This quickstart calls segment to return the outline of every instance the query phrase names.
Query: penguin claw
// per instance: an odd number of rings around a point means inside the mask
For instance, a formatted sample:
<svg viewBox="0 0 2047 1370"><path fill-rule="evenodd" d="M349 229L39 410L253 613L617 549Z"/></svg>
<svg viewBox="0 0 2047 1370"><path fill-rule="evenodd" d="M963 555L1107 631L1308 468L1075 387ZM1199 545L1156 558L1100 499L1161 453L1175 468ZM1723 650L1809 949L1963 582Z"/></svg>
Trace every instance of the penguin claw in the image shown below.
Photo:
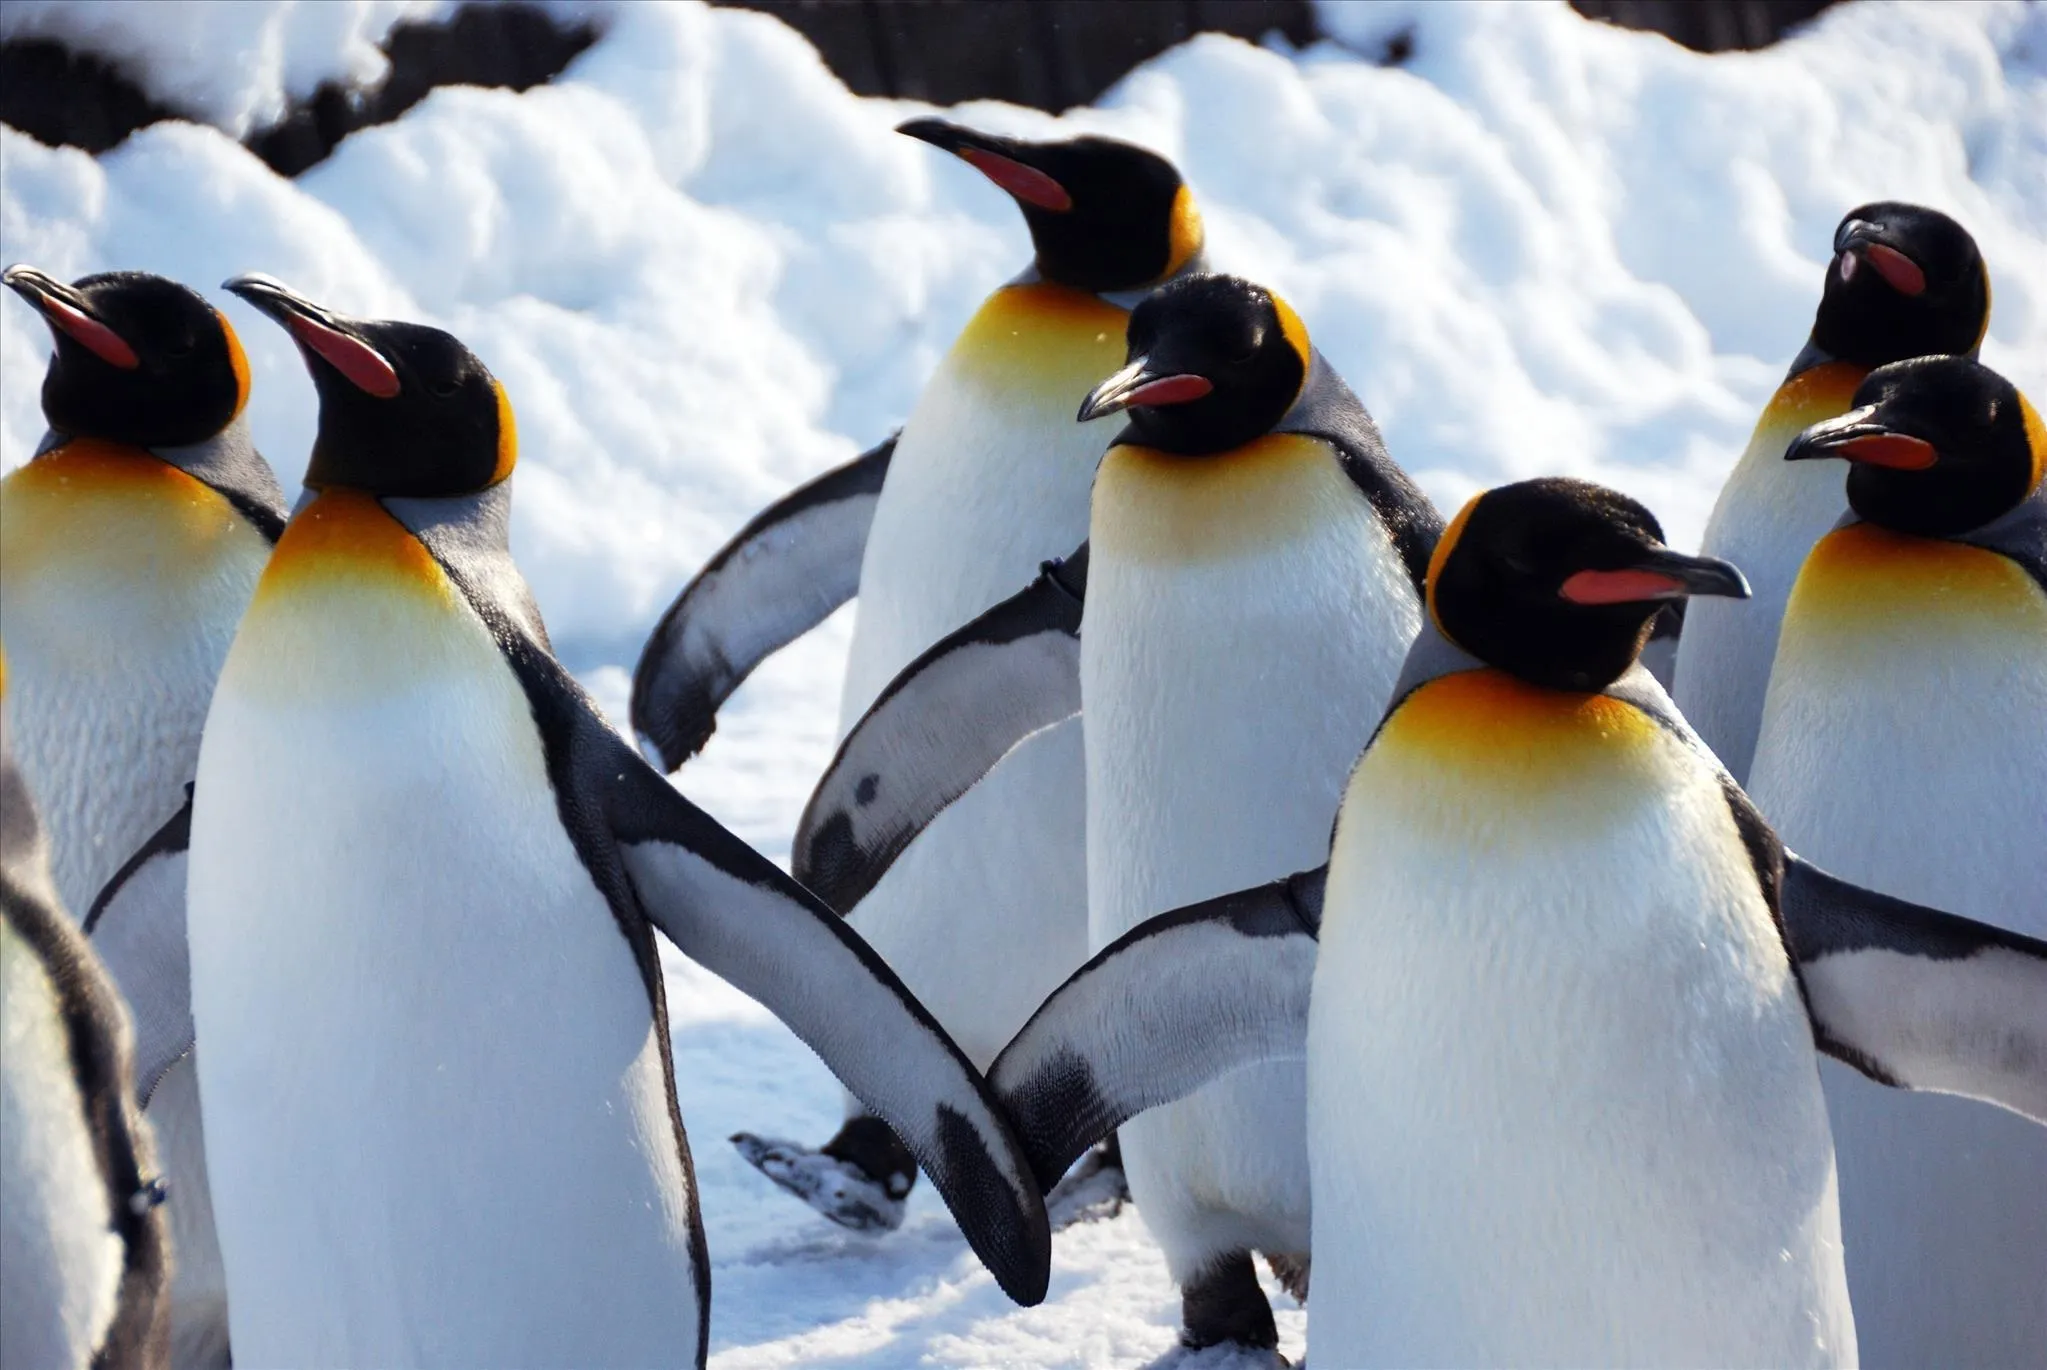
<svg viewBox="0 0 2047 1370"><path fill-rule="evenodd" d="M1123 1168L1101 1149L1096 1149L1046 1194L1045 1201L1051 1228L1055 1233L1079 1224L1114 1218L1131 1198Z"/></svg>
<svg viewBox="0 0 2047 1370"><path fill-rule="evenodd" d="M854 1231L877 1233L899 1229L907 1212L905 1198L890 1195L886 1189L852 1164L792 1141L762 1138L750 1133L737 1133L730 1140L739 1154L768 1178L836 1224Z"/></svg>

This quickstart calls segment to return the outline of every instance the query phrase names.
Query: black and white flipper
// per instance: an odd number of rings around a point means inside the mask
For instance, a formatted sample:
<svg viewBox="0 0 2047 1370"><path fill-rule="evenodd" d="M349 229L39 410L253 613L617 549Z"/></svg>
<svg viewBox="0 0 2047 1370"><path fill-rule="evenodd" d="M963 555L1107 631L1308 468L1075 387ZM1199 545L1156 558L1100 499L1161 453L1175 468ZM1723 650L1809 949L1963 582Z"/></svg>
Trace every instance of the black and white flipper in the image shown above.
<svg viewBox="0 0 2047 1370"><path fill-rule="evenodd" d="M914 837L1028 737L1080 712L1079 644L1088 552L1085 543L1064 561L1048 562L1032 584L933 645L902 670L849 732L806 806L794 840L792 867L798 879L843 913L849 911L870 891Z"/></svg>
<svg viewBox="0 0 2047 1370"><path fill-rule="evenodd" d="M1786 852L1781 900L1786 937L1804 982L1820 1048L1886 1085L1961 1095L1994 1104L2047 1125L2047 943L1848 884Z"/></svg>
<svg viewBox="0 0 2047 1370"><path fill-rule="evenodd" d="M896 441L893 435L875 448L799 487L755 517L704 566L663 615L636 665L630 707L631 724L648 750L671 772L703 747L715 729L717 710L762 660L812 628L857 593L867 538Z"/></svg>
<svg viewBox="0 0 2047 1370"><path fill-rule="evenodd" d="M946 1200L973 1248L1011 1298L1027 1306L1043 1299L1049 1274L1050 1235L1040 1189L991 1091L947 1033L884 963L831 909L677 793L649 769L622 756L604 800L628 877L648 919L688 957L763 1003L813 1049L865 1107L898 1135Z"/></svg>
<svg viewBox="0 0 2047 1370"><path fill-rule="evenodd" d="M1139 1112L1183 1097L1225 1073L1262 1061L1303 1058L1327 866L1155 916L1105 948L1055 991L992 1064L988 1077L1015 1125L1041 1185L1050 1187L1089 1146Z"/></svg>
<svg viewBox="0 0 2047 1370"><path fill-rule="evenodd" d="M183 806L120 867L97 896L81 926L129 1004L134 1030L135 1089L145 1107L164 1074L193 1047L194 1033L185 913L187 858L192 812L190 784Z"/></svg>

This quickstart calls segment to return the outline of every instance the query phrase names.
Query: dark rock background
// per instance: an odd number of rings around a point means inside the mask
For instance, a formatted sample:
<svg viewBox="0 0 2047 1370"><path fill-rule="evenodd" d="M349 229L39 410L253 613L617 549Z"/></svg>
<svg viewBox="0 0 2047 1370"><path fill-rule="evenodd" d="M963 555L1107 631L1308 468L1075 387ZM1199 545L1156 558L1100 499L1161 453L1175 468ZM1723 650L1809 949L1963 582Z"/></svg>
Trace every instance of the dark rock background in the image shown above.
<svg viewBox="0 0 2047 1370"><path fill-rule="evenodd" d="M1094 100L1137 64L1200 32L1215 31L1255 40L1275 30L1299 47L1319 36L1306 0L805 0L714 0L772 13L806 36L853 92L947 103L989 97L1055 111ZM292 176L318 163L351 131L396 119L437 85L464 84L524 89L551 79L598 37L592 26L559 23L537 7L514 2L465 5L443 24L398 24L383 45L392 67L385 83L368 92L324 85L277 124L249 135L246 146L281 175ZM153 102L129 76L96 57L43 39L0 43L0 120L47 144L105 152L138 128L182 113ZM1700 52L1764 47L1832 0L1571 0L1580 14L1624 27L1654 30ZM1371 59L1399 63L1412 54L1399 36Z"/></svg>

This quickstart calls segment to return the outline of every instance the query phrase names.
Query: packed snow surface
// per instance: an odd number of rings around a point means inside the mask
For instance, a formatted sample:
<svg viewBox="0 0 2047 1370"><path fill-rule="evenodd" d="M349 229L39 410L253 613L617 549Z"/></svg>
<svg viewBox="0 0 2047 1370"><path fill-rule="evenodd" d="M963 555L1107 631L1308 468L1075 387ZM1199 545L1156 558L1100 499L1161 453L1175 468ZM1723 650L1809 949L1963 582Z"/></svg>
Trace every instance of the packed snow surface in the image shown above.
<svg viewBox="0 0 2047 1370"><path fill-rule="evenodd" d="M523 93L443 88L394 124L361 132L298 181L281 180L231 140L325 78L374 83L388 26L435 3L87 6L8 1L0 34L52 33L147 73L147 87L219 125L157 124L98 160L0 129L0 256L71 277L116 266L161 271L209 292L241 330L257 379L252 421L288 488L301 470L314 424L312 389L283 334L215 284L240 271L265 270L345 312L437 322L466 339L508 386L523 438L513 542L563 656L621 722L628 671L655 616L696 567L758 507L893 427L976 302L1026 262L1029 242L1013 206L970 169L890 130L922 107L850 96L795 33L759 13L634 4L607 13L605 36L552 84ZM1767 52L1698 57L1659 38L1583 22L1560 4L1324 6L1330 41L1301 52L1203 36L1136 70L1100 105L1060 117L984 102L954 112L979 126L1029 134L1099 131L1156 146L1182 166L1204 210L1215 262L1278 288L1381 422L1392 451L1447 512L1484 485L1550 472L1603 480L1644 499L1679 544L1693 543L1757 412L1804 338L1837 219L1871 198L1913 199L1949 211L1976 234L1990 265L1996 307L1983 357L2038 398L2047 390L2047 6L1848 4ZM840 1232L774 1192L722 1140L736 1129L819 1141L838 1123L838 1090L814 1058L751 1001L671 957L678 1085L696 1149L716 1270L712 1360L719 1366L1134 1366L1172 1357L1178 1300L1135 1213L1061 1235L1047 1304L1017 1311L972 1260L928 1186L919 1186L905 1230L879 1241ZM709 750L679 775L685 791L765 851L783 856L803 798L829 754L849 613L767 665L726 711ZM42 430L36 387L49 342L27 308L0 302L0 466L25 461ZM1400 69L1372 61L1404 30L1414 53ZM1300 1352L1303 1315L1282 1314L1283 1349Z"/></svg>

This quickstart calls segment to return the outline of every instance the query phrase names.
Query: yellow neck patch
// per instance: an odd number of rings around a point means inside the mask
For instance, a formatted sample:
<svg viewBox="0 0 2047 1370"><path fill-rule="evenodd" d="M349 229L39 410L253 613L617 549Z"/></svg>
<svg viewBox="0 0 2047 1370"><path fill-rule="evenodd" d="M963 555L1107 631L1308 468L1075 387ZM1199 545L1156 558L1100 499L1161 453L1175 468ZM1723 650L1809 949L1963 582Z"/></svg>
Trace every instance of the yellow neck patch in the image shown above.
<svg viewBox="0 0 2047 1370"><path fill-rule="evenodd" d="M257 602L272 602L319 586L343 583L361 586L374 585L440 601L452 601L455 592L444 572L419 540L367 492L340 487L326 488L291 520L275 549L257 589Z"/></svg>
<svg viewBox="0 0 2047 1370"><path fill-rule="evenodd" d="M225 316L215 311L217 321L222 331L236 388L234 415L239 416L247 405L251 392L251 374L246 355L237 334Z"/></svg>
<svg viewBox="0 0 2047 1370"><path fill-rule="evenodd" d="M1800 431L1813 424L1846 412L1860 383L1870 370L1857 364L1834 361L1812 367L1786 380L1771 397L1758 423L1758 430L1784 428Z"/></svg>
<svg viewBox="0 0 2047 1370"><path fill-rule="evenodd" d="M1499 670L1485 667L1442 676L1412 692L1387 721L1365 759L1383 778L1389 770L1427 776L1412 787L1418 799L1426 792L1468 797L1505 791L1514 799L1548 811L1570 796L1604 810L1624 803L1640 787L1625 782L1652 776L1659 726L1637 708L1606 695L1557 691L1531 685ZM1406 791L1409 780L1395 780Z"/></svg>
<svg viewBox="0 0 2047 1370"><path fill-rule="evenodd" d="M514 412L502 383L494 379L492 383L496 399L498 426L498 441L496 461L490 483L494 485L511 474L516 464L518 451L517 430Z"/></svg>
<svg viewBox="0 0 2047 1370"><path fill-rule="evenodd" d="M1073 411L1098 380L1123 365L1128 313L1093 294L1046 281L1003 287L990 296L967 324L948 355L947 365L963 369L985 389L1012 395L1017 389L1046 390Z"/></svg>
<svg viewBox="0 0 2047 1370"><path fill-rule="evenodd" d="M1296 545L1324 520L1342 516L1355 507L1356 496L1331 449L1322 440L1299 434L1269 434L1226 453L1190 457L1133 445L1111 447L1096 476L1090 530L1098 555L1151 563L1216 561Z"/></svg>
<svg viewBox="0 0 2047 1370"><path fill-rule="evenodd" d="M1169 219L1169 253L1166 269L1161 279L1171 276L1183 269L1200 251L1205 241L1204 224L1190 188L1183 184L1176 193Z"/></svg>
<svg viewBox="0 0 2047 1370"><path fill-rule="evenodd" d="M2047 639L2047 596L2022 567L1995 552L1955 542L1900 533L1867 523L1856 523L1827 534L1810 553L1793 588L1786 610L1780 651L1794 653L1817 646L1837 653L1856 643L1880 651L1925 651L1929 642L1958 636L1989 641L2006 634L2014 641Z"/></svg>

